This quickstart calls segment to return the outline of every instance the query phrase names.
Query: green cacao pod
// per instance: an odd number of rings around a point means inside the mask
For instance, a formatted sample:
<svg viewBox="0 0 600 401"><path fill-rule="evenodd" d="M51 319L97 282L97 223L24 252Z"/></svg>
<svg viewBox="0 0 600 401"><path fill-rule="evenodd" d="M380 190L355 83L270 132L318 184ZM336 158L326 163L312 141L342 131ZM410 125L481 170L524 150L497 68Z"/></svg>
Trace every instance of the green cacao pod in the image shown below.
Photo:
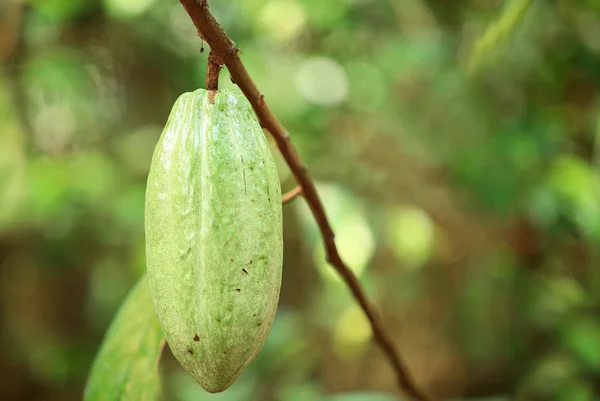
<svg viewBox="0 0 600 401"><path fill-rule="evenodd" d="M180 96L174 106L154 152L147 183L145 221L147 266L150 288L157 317L171 350L179 362L206 391L215 393L227 389L262 348L271 328L279 298L283 254L281 189L275 164L265 137L249 103L243 96L231 91L210 92L201 89Z"/></svg>

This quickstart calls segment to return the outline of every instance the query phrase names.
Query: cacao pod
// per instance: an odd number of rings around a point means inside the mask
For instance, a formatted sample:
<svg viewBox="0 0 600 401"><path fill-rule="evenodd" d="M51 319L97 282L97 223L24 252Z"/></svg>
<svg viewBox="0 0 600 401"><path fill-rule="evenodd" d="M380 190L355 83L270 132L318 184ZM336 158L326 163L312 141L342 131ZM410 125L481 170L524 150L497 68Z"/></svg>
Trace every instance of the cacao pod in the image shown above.
<svg viewBox="0 0 600 401"><path fill-rule="evenodd" d="M266 139L249 103L243 96L232 91L211 92L201 89L181 95L174 105L154 153L147 182L145 221L147 268L151 293L157 318L174 356L205 390L215 393L227 389L262 348L271 328L279 299L283 251L281 189L275 164Z"/></svg>

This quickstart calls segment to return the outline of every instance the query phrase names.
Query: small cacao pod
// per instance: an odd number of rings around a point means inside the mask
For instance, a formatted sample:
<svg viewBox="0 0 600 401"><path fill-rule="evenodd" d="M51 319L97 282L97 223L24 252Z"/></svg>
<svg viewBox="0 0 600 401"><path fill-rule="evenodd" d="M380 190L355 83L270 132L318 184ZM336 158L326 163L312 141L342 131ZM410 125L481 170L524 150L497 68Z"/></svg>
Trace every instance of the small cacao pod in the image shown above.
<svg viewBox="0 0 600 401"><path fill-rule="evenodd" d="M147 183L145 221L147 268L151 293L157 318L174 356L205 390L214 393L227 389L262 348L272 326L280 292L283 253L281 189L275 164L264 134L248 101L240 94L226 90L215 92L200 89L181 95L176 102L154 152Z"/></svg>

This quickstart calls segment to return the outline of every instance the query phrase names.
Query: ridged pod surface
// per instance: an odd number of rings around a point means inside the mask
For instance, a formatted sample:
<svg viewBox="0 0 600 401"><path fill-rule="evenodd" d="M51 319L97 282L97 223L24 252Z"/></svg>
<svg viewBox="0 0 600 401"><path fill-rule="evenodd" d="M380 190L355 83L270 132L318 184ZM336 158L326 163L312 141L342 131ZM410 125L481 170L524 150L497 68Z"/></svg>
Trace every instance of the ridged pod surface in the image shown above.
<svg viewBox="0 0 600 401"><path fill-rule="evenodd" d="M227 389L262 348L271 328L279 298L283 255L281 189L275 164L265 137L248 101L241 95L231 91L210 92L200 89L180 96L174 106L155 150L147 182L145 221L147 266L150 288L157 318L175 357L205 390L215 393Z"/></svg>

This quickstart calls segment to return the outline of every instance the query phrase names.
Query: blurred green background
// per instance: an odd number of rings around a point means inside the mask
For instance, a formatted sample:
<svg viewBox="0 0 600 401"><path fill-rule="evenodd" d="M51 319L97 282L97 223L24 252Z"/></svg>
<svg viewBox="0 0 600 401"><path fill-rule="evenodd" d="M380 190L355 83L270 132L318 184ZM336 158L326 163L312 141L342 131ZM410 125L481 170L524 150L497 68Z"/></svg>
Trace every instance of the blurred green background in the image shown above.
<svg viewBox="0 0 600 401"><path fill-rule="evenodd" d="M495 27L490 38L481 35L504 12L501 0L248 0L240 1L210 0L211 10L243 52L242 58L271 107L289 131L316 181L337 235L340 250L378 306L397 345L419 384L433 395L462 400L593 400L600 390L600 188L598 139L600 124L600 0L515 0L522 9ZM79 401L95 353L121 301L145 268L143 227L145 182L154 146L177 95L204 86L206 54L190 20L177 0L0 0L0 400ZM161 367L167 400L253 400L310 401L323 394L357 391L395 391L395 375L372 340L369 327L347 290L326 264L315 224L302 199L284 208L285 261L281 303L273 330L259 357L230 389L217 396L203 392L166 351ZM295 186L287 168L274 148L284 191ZM221 88L234 88L225 69L221 76Z"/></svg>

